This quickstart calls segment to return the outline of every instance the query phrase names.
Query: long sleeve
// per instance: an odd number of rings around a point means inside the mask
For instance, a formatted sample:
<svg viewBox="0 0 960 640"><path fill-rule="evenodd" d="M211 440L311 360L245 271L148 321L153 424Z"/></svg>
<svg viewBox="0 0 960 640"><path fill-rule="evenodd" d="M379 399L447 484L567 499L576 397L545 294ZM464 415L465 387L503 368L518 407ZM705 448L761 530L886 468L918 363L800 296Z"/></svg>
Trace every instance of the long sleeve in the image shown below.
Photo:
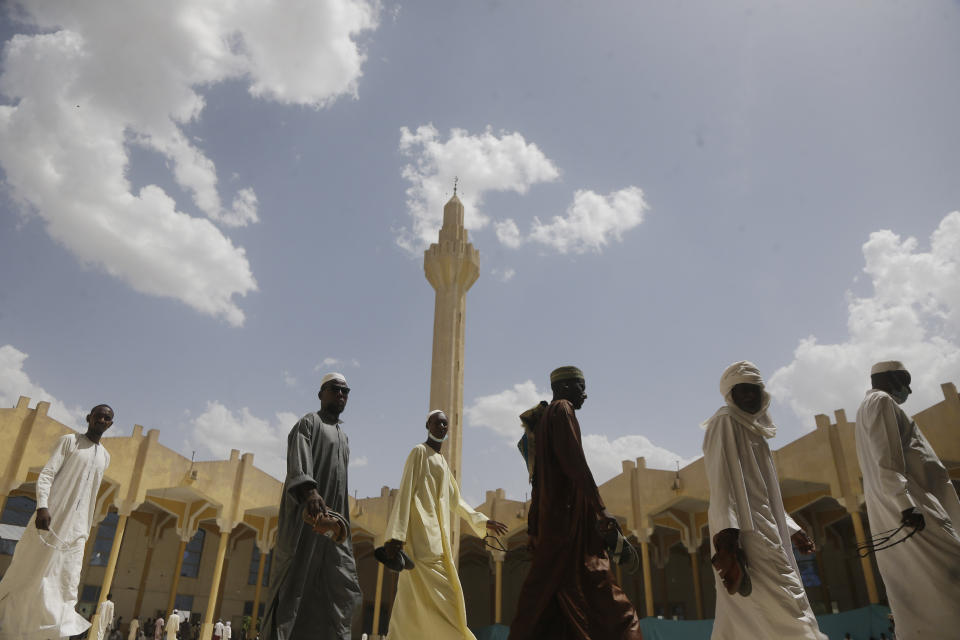
<svg viewBox="0 0 960 640"><path fill-rule="evenodd" d="M400 485L384 534L384 539L388 541L394 539L402 542L406 542L412 505L417 488L422 483L425 470L425 449L419 446L413 449L406 460Z"/></svg>
<svg viewBox="0 0 960 640"><path fill-rule="evenodd" d="M734 432L736 426L730 417L720 413L711 419L704 439L703 450L710 494L709 515L710 529L713 534L728 528L743 529L752 529L752 522L741 517L746 505L746 489Z"/></svg>
<svg viewBox="0 0 960 640"><path fill-rule="evenodd" d="M789 514L785 512L784 514L787 527L789 532L791 536L803 530L799 525Z"/></svg>
<svg viewBox="0 0 960 640"><path fill-rule="evenodd" d="M563 472L584 495L589 505L599 513L603 511L605 507L583 451L579 426L571 404L565 400L552 405L553 413L544 424L550 431L549 438L554 458Z"/></svg>
<svg viewBox="0 0 960 640"><path fill-rule="evenodd" d="M54 479L59 472L65 460L67 453L70 451L74 436L67 435L60 438L49 459L40 472L37 479L36 484L37 509L48 508L50 492Z"/></svg>
<svg viewBox="0 0 960 640"><path fill-rule="evenodd" d="M487 535L486 524L489 519L486 515L473 509L463 498L461 494L457 482L451 472L450 477L451 490L455 499L457 510L461 518L470 525L470 527L476 536L482 538Z"/></svg>
<svg viewBox="0 0 960 640"><path fill-rule="evenodd" d="M866 429L867 445L878 466L878 477L883 493L891 497L901 511L917 506L907 489L906 467L898 418L898 408L892 398L883 394L869 407L870 419Z"/></svg>
<svg viewBox="0 0 960 640"><path fill-rule="evenodd" d="M288 437L286 489L294 500L299 502L299 488L304 485L317 486L313 473L313 466L312 443L313 429L308 416L300 419L291 431Z"/></svg>

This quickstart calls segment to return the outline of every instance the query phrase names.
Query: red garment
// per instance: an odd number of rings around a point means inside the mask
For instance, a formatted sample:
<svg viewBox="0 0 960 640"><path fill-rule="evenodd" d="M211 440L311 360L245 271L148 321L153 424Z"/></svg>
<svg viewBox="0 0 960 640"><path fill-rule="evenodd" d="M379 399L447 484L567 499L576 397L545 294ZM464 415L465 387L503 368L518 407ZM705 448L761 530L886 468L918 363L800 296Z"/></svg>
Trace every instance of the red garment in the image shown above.
<svg viewBox="0 0 960 640"><path fill-rule="evenodd" d="M643 640L638 617L633 606L616 583L597 525L605 508L583 452L580 429L572 404L566 400L553 400L536 429L536 463L531 505L528 517L528 532L537 539L531 567L519 597L516 616L511 626L509 640Z"/></svg>

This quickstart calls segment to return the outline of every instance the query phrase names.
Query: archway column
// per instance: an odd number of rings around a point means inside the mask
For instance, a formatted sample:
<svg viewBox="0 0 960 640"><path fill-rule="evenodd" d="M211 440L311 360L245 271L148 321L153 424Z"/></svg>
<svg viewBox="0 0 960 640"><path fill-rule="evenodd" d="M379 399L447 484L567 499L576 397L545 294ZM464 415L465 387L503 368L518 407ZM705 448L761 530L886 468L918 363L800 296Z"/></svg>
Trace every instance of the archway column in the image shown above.
<svg viewBox="0 0 960 640"><path fill-rule="evenodd" d="M209 640L212 638L213 626L213 621L226 553L227 548L229 541L230 529L220 531L219 541L216 558L207 605L200 633L200 640Z"/></svg>
<svg viewBox="0 0 960 640"><path fill-rule="evenodd" d="M382 591L384 572L384 566L381 562L377 562L377 577L374 602L374 607L371 634L372 638L379 638L379 630L380 614L382 599Z"/></svg>
<svg viewBox="0 0 960 640"><path fill-rule="evenodd" d="M251 616L251 622L248 633L248 638L252 639L256 637L256 631L258 619L258 613L260 600L262 593L262 584L263 576L267 554L258 546L259 554L258 566L253 605L253 610Z"/></svg>
<svg viewBox="0 0 960 640"><path fill-rule="evenodd" d="M155 545L151 539L148 544L141 576L139 583L132 617L136 618L140 615L146 584L147 578L152 561Z"/></svg>
<svg viewBox="0 0 960 640"><path fill-rule="evenodd" d="M492 550L491 553L494 563L495 586L494 595L494 624L502 624L502 583L503 565L506 555L505 551Z"/></svg>
<svg viewBox="0 0 960 640"><path fill-rule="evenodd" d="M645 616L649 617L654 615L653 588L649 544L649 539L641 539L641 547L643 571L643 583L645 610Z"/></svg>
<svg viewBox="0 0 960 640"><path fill-rule="evenodd" d="M879 604L879 599L878 592L873 571L873 567L869 556L860 558L861 565L867 590L868 598L870 604ZM868 539L865 532L859 510L849 510L855 534L856 540L860 541Z"/></svg>
<svg viewBox="0 0 960 640"><path fill-rule="evenodd" d="M118 558L129 514L124 512L118 516L118 520L107 564L102 581L101 586L100 593L94 615L91 619L91 627L95 633L99 623L100 608L110 592Z"/></svg>
<svg viewBox="0 0 960 640"><path fill-rule="evenodd" d="M175 569L172 578L165 618L169 618L172 613L174 607L180 576L182 569L184 555L189 538L184 539L182 534L176 558Z"/></svg>
<svg viewBox="0 0 960 640"><path fill-rule="evenodd" d="M690 557L696 606L697 619L704 619L703 599L701 584L701 580L699 562L698 549L687 549Z"/></svg>

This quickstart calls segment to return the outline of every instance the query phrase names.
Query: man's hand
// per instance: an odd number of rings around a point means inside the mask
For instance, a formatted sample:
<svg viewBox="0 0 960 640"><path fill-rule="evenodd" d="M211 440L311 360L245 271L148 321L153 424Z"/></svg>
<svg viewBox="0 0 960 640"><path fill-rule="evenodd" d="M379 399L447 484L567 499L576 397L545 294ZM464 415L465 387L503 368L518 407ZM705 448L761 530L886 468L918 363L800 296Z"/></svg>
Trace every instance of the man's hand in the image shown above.
<svg viewBox="0 0 960 640"><path fill-rule="evenodd" d="M35 525L38 530L49 530L52 518L48 508L39 508L36 512Z"/></svg>
<svg viewBox="0 0 960 640"><path fill-rule="evenodd" d="M486 523L486 529L490 532L496 535L504 535L508 529L506 525L498 521L494 520L488 520Z"/></svg>
<svg viewBox="0 0 960 640"><path fill-rule="evenodd" d="M307 512L311 516L315 517L318 515L327 515L327 508L323 499L315 487L305 485L299 489L300 500L305 503Z"/></svg>
<svg viewBox="0 0 960 640"><path fill-rule="evenodd" d="M903 511L901 521L903 525L915 528L918 532L925 528L925 520L922 512L916 507L912 507Z"/></svg>
<svg viewBox="0 0 960 640"><path fill-rule="evenodd" d="M742 568L738 560L738 554L742 554L739 543L739 529L729 528L721 531L714 536L713 541L716 552L712 558L711 562L718 574L727 592L732 595L738 591L743 577Z"/></svg>
<svg viewBox="0 0 960 640"><path fill-rule="evenodd" d="M814 541L802 530L792 534L791 539L792 543L797 547L802 554L808 555L814 553L816 549Z"/></svg>
<svg viewBox="0 0 960 640"><path fill-rule="evenodd" d="M404 543L401 541L394 539L392 539L384 545L384 551L387 558L391 560L396 557L400 550L402 550Z"/></svg>

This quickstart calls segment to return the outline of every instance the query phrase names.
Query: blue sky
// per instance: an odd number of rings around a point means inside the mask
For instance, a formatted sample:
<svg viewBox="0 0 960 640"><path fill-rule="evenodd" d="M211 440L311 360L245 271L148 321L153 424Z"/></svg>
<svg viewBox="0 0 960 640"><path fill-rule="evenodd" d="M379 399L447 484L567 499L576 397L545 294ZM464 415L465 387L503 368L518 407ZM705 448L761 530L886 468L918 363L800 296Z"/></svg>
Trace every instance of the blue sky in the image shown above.
<svg viewBox="0 0 960 640"><path fill-rule="evenodd" d="M481 253L481 277L468 295L465 382L464 492L475 502L495 487L522 498L526 473L514 448L519 412L546 394L550 369L575 363L587 373L589 398L581 414L588 456L600 481L617 472L620 459L643 455L663 469L700 455L701 423L719 406L718 376L732 360L753 359L769 379L780 446L813 428L813 414L857 409L871 361L898 356L915 372L913 411L940 399L940 382L960 380L960 80L960 6L955 2L664 3L296 2L191 0L159 6L33 2L7 5L0 35L5 43L0 70L0 273L0 401L11 406L20 394L54 401L54 414L77 426L87 407L105 400L116 407L120 434L136 423L161 430L161 443L199 459L226 456L231 446L256 453L256 464L279 474L284 437L296 417L315 408L318 379L328 370L342 370L354 390L345 417L353 451L352 486L363 497L398 481L406 450L421 439L428 398L433 296L422 270L423 243L434 236L457 174L472 241Z"/></svg>

